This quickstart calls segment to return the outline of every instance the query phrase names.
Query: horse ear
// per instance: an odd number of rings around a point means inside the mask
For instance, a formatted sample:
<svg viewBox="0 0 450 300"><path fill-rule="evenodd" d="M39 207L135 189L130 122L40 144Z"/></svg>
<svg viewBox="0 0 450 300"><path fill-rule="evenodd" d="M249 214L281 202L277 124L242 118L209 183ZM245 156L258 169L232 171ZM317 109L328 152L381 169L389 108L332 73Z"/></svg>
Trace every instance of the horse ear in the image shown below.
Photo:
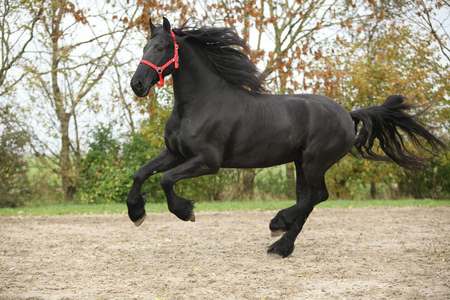
<svg viewBox="0 0 450 300"><path fill-rule="evenodd" d="M171 28L170 22L164 17L163 18L163 27L165 31L170 32Z"/></svg>
<svg viewBox="0 0 450 300"><path fill-rule="evenodd" d="M155 29L157 27L152 23L151 18L150 16L149 21L150 31L152 34Z"/></svg>

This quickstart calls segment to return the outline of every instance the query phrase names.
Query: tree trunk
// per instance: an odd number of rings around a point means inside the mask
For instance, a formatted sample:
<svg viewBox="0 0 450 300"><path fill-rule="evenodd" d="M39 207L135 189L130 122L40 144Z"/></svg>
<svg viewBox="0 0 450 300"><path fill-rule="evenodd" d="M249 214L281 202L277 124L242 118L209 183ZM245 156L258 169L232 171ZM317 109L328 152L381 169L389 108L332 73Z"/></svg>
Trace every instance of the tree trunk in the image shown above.
<svg viewBox="0 0 450 300"><path fill-rule="evenodd" d="M76 193L76 189L75 184L71 175L72 173L72 165L70 157L70 145L69 130L69 126L70 114L64 114L63 120L60 120L61 126L61 142L60 163L60 167L64 197L65 201L70 201L73 199L73 195Z"/></svg>
<svg viewBox="0 0 450 300"><path fill-rule="evenodd" d="M287 184L289 187L289 193L288 195L290 199L296 199L296 186L294 168L295 170L293 163L289 163L285 165L286 174L286 178Z"/></svg>
<svg viewBox="0 0 450 300"><path fill-rule="evenodd" d="M372 199L376 198L377 191L376 188L376 184L375 182L371 182L370 185L370 195Z"/></svg>
<svg viewBox="0 0 450 300"><path fill-rule="evenodd" d="M245 199L253 199L254 197L254 181L256 174L255 170L253 169L246 169L243 171L242 184L242 197Z"/></svg>
<svg viewBox="0 0 450 300"><path fill-rule="evenodd" d="M64 9L60 7L55 9L55 17L56 16L52 25L52 32L51 36L52 44L52 70L51 74L52 82L52 90L53 102L55 107L55 111L60 124L61 143L60 160L60 174L62 181L64 196L64 201L71 201L76 191L76 188L71 176L72 168L70 157L70 148L69 125L71 114L67 113L64 101L59 85L58 78L59 70L58 70L60 59L59 39L61 34L60 30L60 26L62 19Z"/></svg>

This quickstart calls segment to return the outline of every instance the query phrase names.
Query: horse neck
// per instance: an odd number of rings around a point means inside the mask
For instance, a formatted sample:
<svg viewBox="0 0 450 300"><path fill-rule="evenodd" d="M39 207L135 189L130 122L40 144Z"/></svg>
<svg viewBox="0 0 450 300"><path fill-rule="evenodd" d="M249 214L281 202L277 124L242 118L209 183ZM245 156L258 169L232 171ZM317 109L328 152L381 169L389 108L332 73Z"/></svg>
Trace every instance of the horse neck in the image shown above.
<svg viewBox="0 0 450 300"><path fill-rule="evenodd" d="M175 101L175 105L185 108L202 105L203 101L212 101L208 94L210 95L212 91L218 91L222 90L227 86L225 81L216 70L213 64L207 56L206 52L199 46L187 41L180 41L179 60L179 68L172 74L173 80Z"/></svg>

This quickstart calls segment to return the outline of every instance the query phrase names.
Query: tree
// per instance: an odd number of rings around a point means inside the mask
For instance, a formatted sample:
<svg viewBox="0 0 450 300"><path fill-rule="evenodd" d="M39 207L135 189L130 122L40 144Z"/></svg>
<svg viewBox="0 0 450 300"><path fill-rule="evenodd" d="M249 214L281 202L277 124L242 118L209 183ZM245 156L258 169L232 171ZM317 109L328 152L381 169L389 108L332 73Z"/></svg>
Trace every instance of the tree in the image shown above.
<svg viewBox="0 0 450 300"><path fill-rule="evenodd" d="M35 34L35 26L42 13L42 9L36 8L34 1L4 0L0 6L0 42L1 56L0 60L1 64L0 69L0 97L4 97L7 94L13 91L14 87L26 76L27 72L14 72L14 69L29 49Z"/></svg>
<svg viewBox="0 0 450 300"><path fill-rule="evenodd" d="M440 114L449 100L450 83L448 79L450 72L437 54L440 50L430 42L430 35L415 32L413 28L407 24L403 24L397 21L397 24L388 24L382 28L374 28L350 42L343 40L337 42L347 50L334 57L334 62L328 65L328 71L321 74L326 82L335 89L323 89L324 93L337 99L349 109L354 109L364 106L381 104L388 94L401 94L407 96L413 104L426 106L432 104L440 113L427 116L433 118L426 121L432 124L445 124L447 116Z"/></svg>
<svg viewBox="0 0 450 300"><path fill-rule="evenodd" d="M124 45L120 59L116 55L112 73L107 79L111 84L111 100L117 103L122 115L122 121L119 125L123 126L123 122L127 123L132 135L137 134L138 130L139 121L143 117L150 117L154 110L148 110L149 106L153 107L152 101L155 101L153 92L150 96L143 99L136 98L132 92L128 92L129 88L129 81L134 71L138 64L142 50L148 39L150 34L149 23L149 17L156 19L163 16L174 19L174 24L176 20L180 25L187 21L188 15L196 15L195 4L193 1L162 1L137 1L137 6L140 12L135 15L134 19L128 18L129 26L136 30L132 33L142 39L135 38ZM161 90L165 90L165 96L174 94L168 84ZM135 111L140 112L141 118L136 116ZM165 97L162 101L164 103Z"/></svg>
<svg viewBox="0 0 450 300"><path fill-rule="evenodd" d="M107 123L126 124L135 132L133 97L126 92L132 63L137 64L142 44L137 37L143 31L136 29L148 28L148 12L151 8L154 13L192 10L193 5L187 2L175 5L170 1L138 1L137 6L125 0L83 2L75 0L54 0L45 2L29 0L7 0L1 5L2 13L0 23L2 27L2 67L0 75L1 84L0 93L3 95L11 92L17 83L22 83L20 98L11 98L21 118L28 121L26 125L32 128L33 141L30 145L36 154L45 158L48 167L61 177L65 200L71 200L76 190L76 183L80 179L78 175L84 149L88 143L88 135L97 124ZM112 84L111 93L106 89L108 80ZM117 120L113 115L118 115L122 120ZM11 71L15 65L17 70ZM28 92L28 98L23 95Z"/></svg>
<svg viewBox="0 0 450 300"><path fill-rule="evenodd" d="M124 166L124 156L120 154L121 148L120 142L113 136L112 126L107 127L96 127L93 133L93 140L89 145L89 149L86 155L80 164L81 168L79 175L82 179L77 188L77 193L73 200L80 203L100 203L119 202L123 201L131 186L130 173Z"/></svg>
<svg viewBox="0 0 450 300"><path fill-rule="evenodd" d="M79 3L63 0L53 0L42 4L42 16L39 21L38 37L35 47L38 51L37 56L27 62L31 72L30 80L33 84L31 93L34 109L41 108L38 116L43 122L38 125L43 125L39 130L46 130L51 137L59 137L59 150L55 147L48 147L48 138L40 140L45 152L53 152L58 168L54 170L61 176L65 200L71 200L76 191L77 169L77 164L81 154L80 135L80 130L77 117L84 111L91 111L96 112L101 106L99 99L102 95L96 88L114 62L118 54L125 43L130 30L130 20L134 19L138 12L138 7L119 7L114 4L103 7L97 7L98 11L91 5L83 7Z"/></svg>
<svg viewBox="0 0 450 300"><path fill-rule="evenodd" d="M450 40L450 34L448 31L448 27L450 23L450 2L446 0L429 0L403 1L398 0L393 2L398 10L397 16L403 19L407 19L422 32L427 32L432 40L437 44L442 55L450 63L450 48L449 44Z"/></svg>
<svg viewBox="0 0 450 300"><path fill-rule="evenodd" d="M30 192L30 188L26 172L27 172L26 162L24 158L24 152L30 140L29 133L17 126L17 122L14 115L10 110L9 106L0 107L0 207L6 206L13 207L17 206L24 202L26 197Z"/></svg>
<svg viewBox="0 0 450 300"><path fill-rule="evenodd" d="M407 96L412 104L425 107L431 106L428 112L419 117L426 123L433 125L437 129L436 134L448 139L448 110L450 83L448 79L450 74L439 53L439 47L432 43L430 34L416 32L413 27L398 20L396 23L387 22L384 26L373 25L351 39L338 39L336 43L342 51L328 58L329 63L327 67L322 73L318 72L318 78L327 84L322 88L321 92L336 99L349 110L362 107L381 104L385 99L387 95L400 94ZM360 162L346 156L337 166L330 170L331 181L337 188L341 196L349 193L349 184L354 183L370 185L372 195L376 195L376 183L382 183L389 184L397 182L400 178L405 178L401 169L393 164L389 164L366 161ZM405 138L405 143L411 143Z"/></svg>
<svg viewBox="0 0 450 300"><path fill-rule="evenodd" d="M329 43L328 36L334 36L343 28L359 30L363 21L381 13L376 1L331 1L319 0L299 1L289 0L283 1L261 0L229 1L214 1L202 0L204 12L203 19L209 21L219 22L229 26L234 26L241 31L244 38L248 40L251 45L252 51L251 55L253 59L262 69L262 76L273 92L282 94L307 91L317 92L321 84L314 81L318 71L314 66L317 61L324 65L323 52ZM255 170L246 170L243 177L245 183L242 189L248 194L252 190L256 174ZM286 164L286 174L291 186L295 187L294 169L292 164ZM290 193L295 196L295 190Z"/></svg>
<svg viewBox="0 0 450 300"><path fill-rule="evenodd" d="M448 199L450 195L450 181L448 180L450 176L450 161L448 153L447 156L438 159L436 158L431 161L431 167L422 172L410 173L406 173L399 178L399 188L404 195L411 196L415 198L427 198Z"/></svg>

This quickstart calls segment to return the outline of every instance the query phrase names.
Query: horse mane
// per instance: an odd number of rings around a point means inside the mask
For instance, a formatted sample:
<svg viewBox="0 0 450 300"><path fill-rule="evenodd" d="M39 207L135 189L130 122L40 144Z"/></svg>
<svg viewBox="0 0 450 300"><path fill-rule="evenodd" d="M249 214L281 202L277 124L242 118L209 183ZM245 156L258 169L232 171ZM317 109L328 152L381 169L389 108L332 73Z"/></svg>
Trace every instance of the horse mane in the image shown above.
<svg viewBox="0 0 450 300"><path fill-rule="evenodd" d="M220 27L212 27L206 26L198 27L187 26L186 23L180 28L173 30L175 34L185 39L193 39L204 49L208 57L216 68L218 72L224 79L240 89L252 94L260 94L268 92L261 78L261 74L256 66L249 57L250 49L246 41L239 36L234 28Z"/></svg>

